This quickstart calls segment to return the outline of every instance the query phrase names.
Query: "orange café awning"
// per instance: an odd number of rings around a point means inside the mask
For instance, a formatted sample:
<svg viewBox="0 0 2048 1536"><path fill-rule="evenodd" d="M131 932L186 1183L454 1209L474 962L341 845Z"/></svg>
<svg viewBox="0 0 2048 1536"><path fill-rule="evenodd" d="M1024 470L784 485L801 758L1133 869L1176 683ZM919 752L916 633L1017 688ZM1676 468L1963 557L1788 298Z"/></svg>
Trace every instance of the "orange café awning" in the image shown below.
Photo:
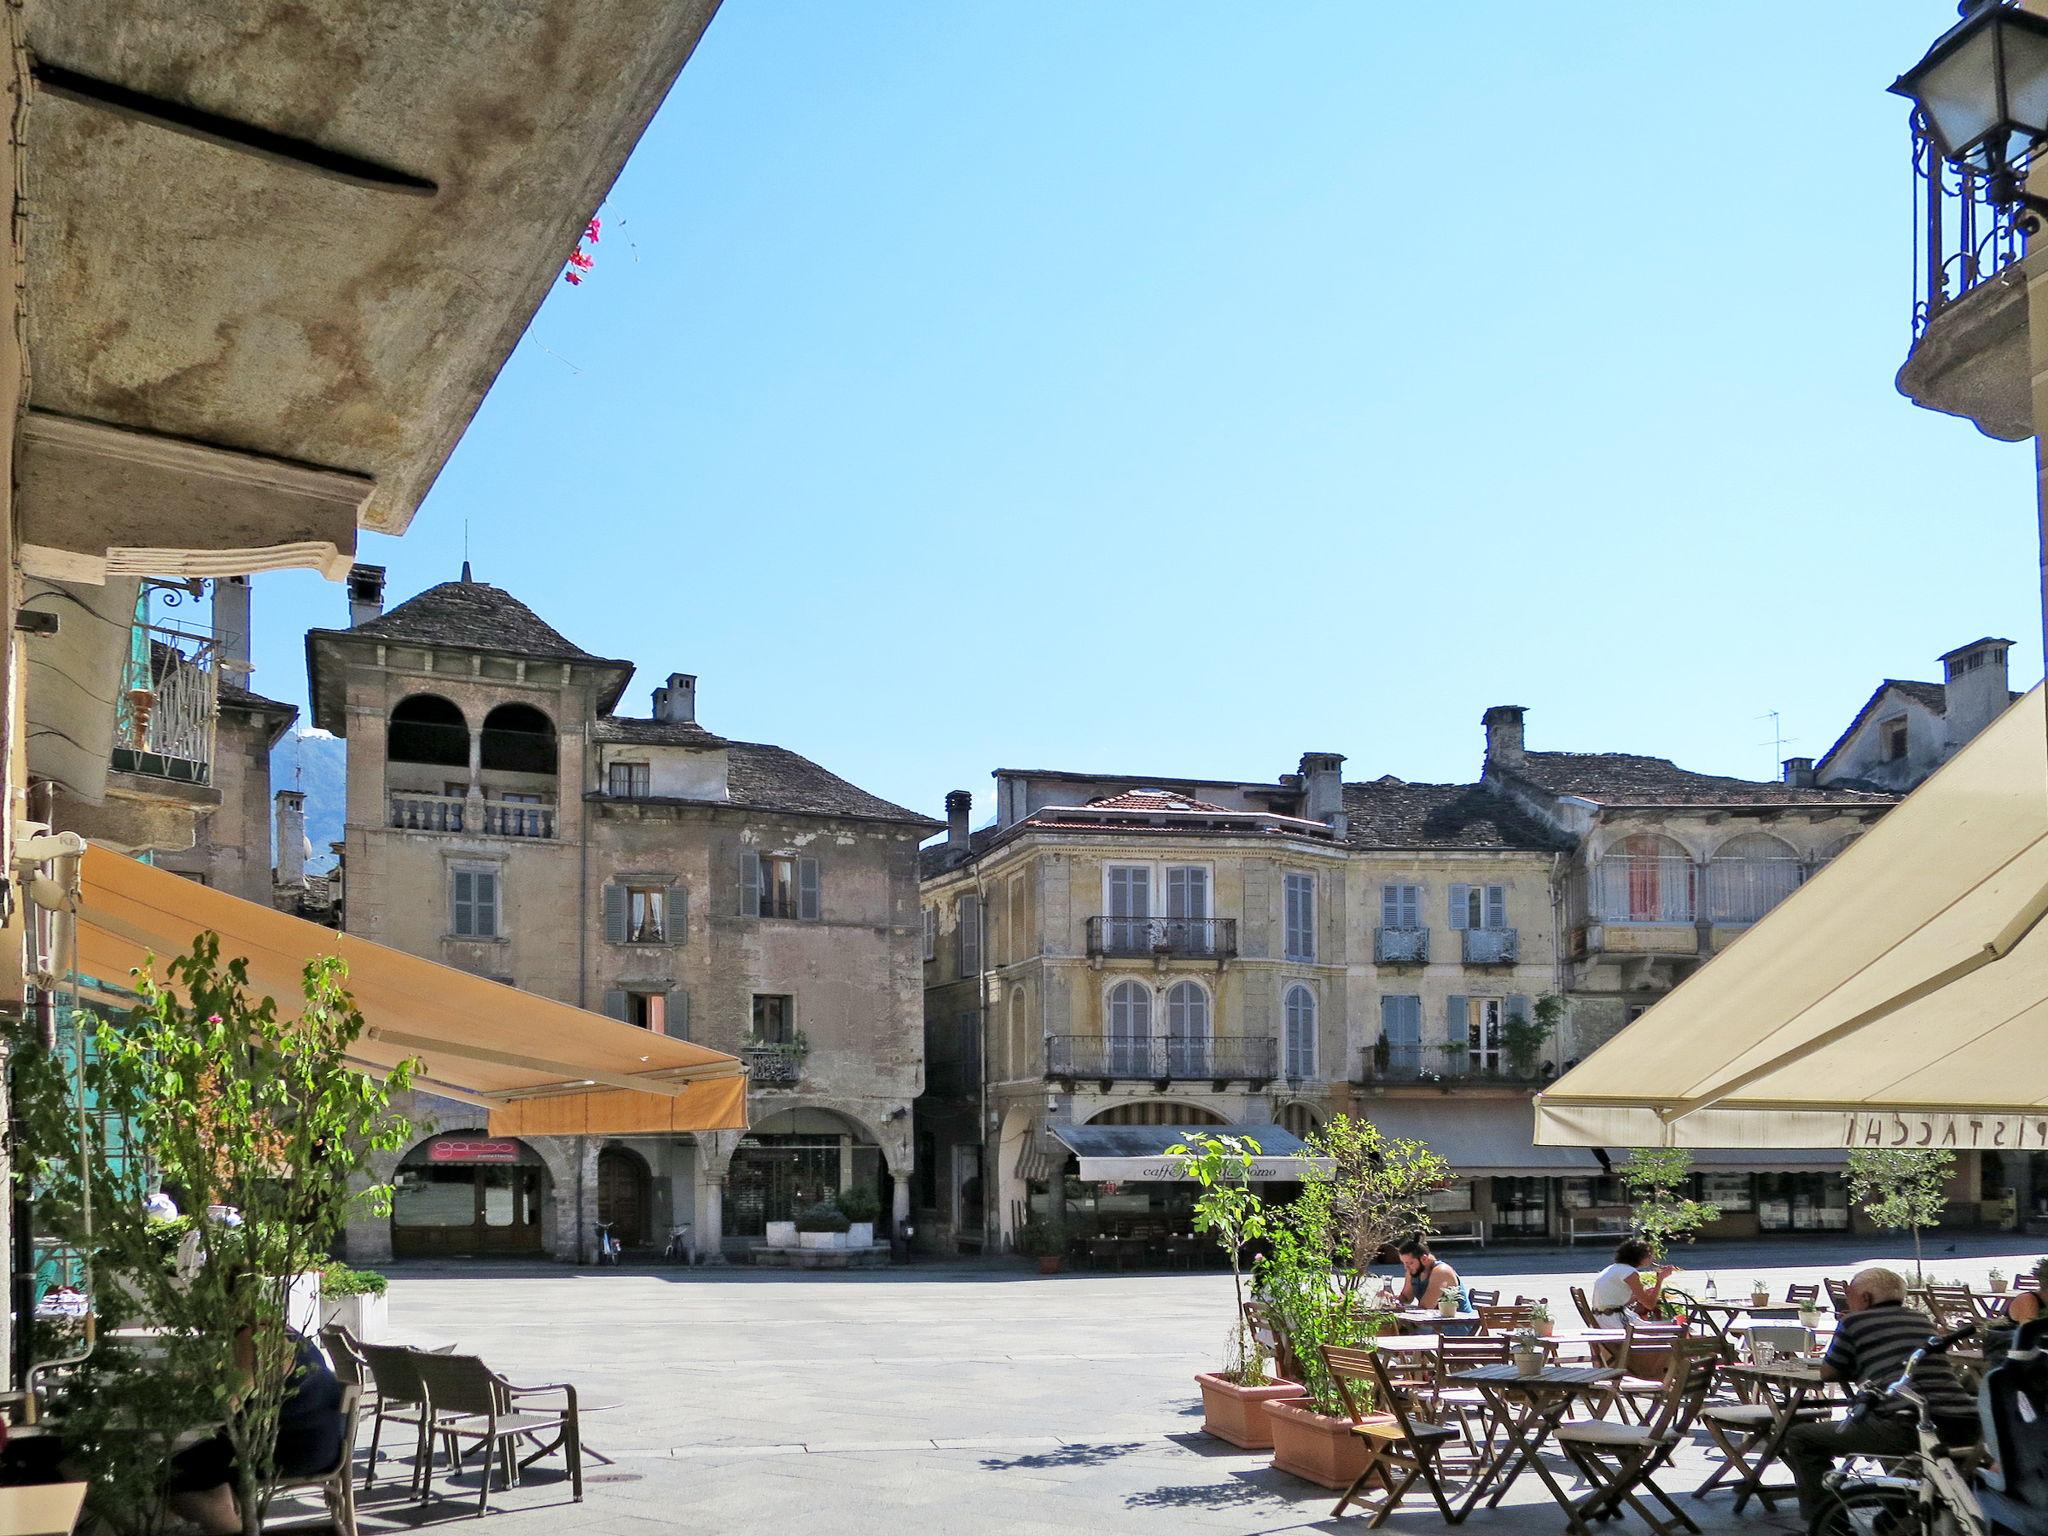
<svg viewBox="0 0 2048 1536"><path fill-rule="evenodd" d="M78 917L78 972L110 991L124 991L152 953L154 977L165 983L167 962L188 951L200 931L219 933L224 958L246 958L253 992L274 997L288 1017L302 995L303 969L317 955L339 955L366 1025L351 1059L364 1071L382 1073L411 1056L422 1060L418 1089L486 1107L492 1135L615 1135L746 1129L746 1075L736 1058L569 1006L287 915L93 846L83 858L83 905Z"/></svg>

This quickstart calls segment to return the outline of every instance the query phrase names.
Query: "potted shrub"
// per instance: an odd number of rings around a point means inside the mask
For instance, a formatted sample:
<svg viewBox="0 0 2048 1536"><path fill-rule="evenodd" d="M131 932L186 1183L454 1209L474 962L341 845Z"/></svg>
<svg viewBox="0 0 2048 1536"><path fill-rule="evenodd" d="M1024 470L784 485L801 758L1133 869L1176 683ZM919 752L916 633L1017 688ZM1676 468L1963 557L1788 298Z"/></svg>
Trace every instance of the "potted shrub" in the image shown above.
<svg viewBox="0 0 2048 1536"><path fill-rule="evenodd" d="M361 1342L382 1342L388 1331L388 1279L377 1271L356 1269L338 1261L327 1266L322 1276L321 1326L342 1326Z"/></svg>
<svg viewBox="0 0 2048 1536"><path fill-rule="evenodd" d="M851 1223L835 1201L825 1200L805 1208L796 1219L798 1246L805 1249L843 1249L846 1245L846 1235Z"/></svg>
<svg viewBox="0 0 2048 1536"><path fill-rule="evenodd" d="M1529 1312L1529 1322L1531 1330L1538 1338L1546 1338L1552 1336L1554 1328L1554 1320L1546 1300L1539 1300L1531 1305Z"/></svg>
<svg viewBox="0 0 2048 1536"><path fill-rule="evenodd" d="M1989 1290L1994 1294L2002 1294L2007 1290L2008 1278L2001 1269L1994 1267L1989 1272L1987 1281Z"/></svg>
<svg viewBox="0 0 2048 1536"><path fill-rule="evenodd" d="M1760 1279L1752 1280L1751 1294L1751 1305L1760 1308L1768 1305L1770 1301L1770 1293L1767 1283Z"/></svg>
<svg viewBox="0 0 2048 1536"><path fill-rule="evenodd" d="M1511 1340L1510 1359L1520 1376L1533 1377L1540 1373L1546 1361L1546 1355L1539 1338L1532 1328L1516 1331Z"/></svg>
<svg viewBox="0 0 2048 1536"><path fill-rule="evenodd" d="M879 1213L880 1201L873 1187L856 1185L840 1192L837 1198L837 1206L848 1219L846 1246L853 1249L865 1249L874 1246L874 1222Z"/></svg>
<svg viewBox="0 0 2048 1536"><path fill-rule="evenodd" d="M1268 1221L1262 1200L1250 1186L1251 1167L1260 1149L1255 1139L1232 1136L1203 1136L1167 1149L1181 1164L1185 1174L1203 1187L1192 1212L1194 1229L1215 1236L1231 1266L1235 1310L1221 1371L1198 1372L1195 1379L1203 1400L1205 1432L1243 1449L1264 1450L1273 1446L1271 1421L1263 1409L1267 1402L1301 1396L1303 1385L1272 1373L1248 1312L1243 1284L1242 1255L1246 1243L1266 1236Z"/></svg>
<svg viewBox="0 0 2048 1536"><path fill-rule="evenodd" d="M1064 1225L1058 1221L1034 1216L1017 1232L1016 1247L1021 1254L1036 1259L1039 1273L1049 1275L1060 1273L1066 1251L1067 1235Z"/></svg>

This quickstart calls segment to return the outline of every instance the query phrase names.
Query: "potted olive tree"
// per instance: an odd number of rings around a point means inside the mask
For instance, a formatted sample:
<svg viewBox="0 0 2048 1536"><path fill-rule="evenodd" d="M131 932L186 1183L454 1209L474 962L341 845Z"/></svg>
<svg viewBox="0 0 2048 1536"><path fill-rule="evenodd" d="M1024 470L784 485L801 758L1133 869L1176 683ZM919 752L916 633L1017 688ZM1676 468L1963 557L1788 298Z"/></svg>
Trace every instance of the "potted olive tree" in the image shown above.
<svg viewBox="0 0 2048 1536"><path fill-rule="evenodd" d="M1260 1150L1257 1140L1247 1137L1220 1135L1197 1137L1166 1150L1180 1162L1184 1174L1202 1186L1193 1208L1194 1229L1212 1235L1225 1252L1232 1274L1234 1311L1222 1370L1195 1375L1204 1406L1204 1430L1243 1449L1263 1450L1272 1447L1272 1428L1262 1406L1269 1401L1301 1395L1302 1385L1273 1375L1248 1313L1242 1270L1244 1245L1267 1234L1268 1220L1264 1204L1250 1184L1254 1161Z"/></svg>

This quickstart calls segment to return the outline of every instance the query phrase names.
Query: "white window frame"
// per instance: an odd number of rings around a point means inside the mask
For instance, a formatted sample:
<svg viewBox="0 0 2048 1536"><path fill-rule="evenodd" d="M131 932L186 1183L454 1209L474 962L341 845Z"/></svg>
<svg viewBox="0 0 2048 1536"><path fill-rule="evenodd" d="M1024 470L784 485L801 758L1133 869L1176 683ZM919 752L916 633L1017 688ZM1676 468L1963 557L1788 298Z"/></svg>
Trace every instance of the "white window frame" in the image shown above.
<svg viewBox="0 0 2048 1536"><path fill-rule="evenodd" d="M464 940L495 940L504 938L504 897L501 865L494 862L459 861L449 863L449 932L452 937ZM491 883L489 930L463 932L460 913L465 904L470 908L473 923L478 904L472 886L472 899L466 904L459 900L459 878L466 875L473 881L480 876L488 876Z"/></svg>
<svg viewBox="0 0 2048 1536"><path fill-rule="evenodd" d="M926 905L923 909L922 960L928 963L936 959L939 924L939 912L936 906Z"/></svg>
<svg viewBox="0 0 2048 1536"><path fill-rule="evenodd" d="M624 798L643 798L651 795L651 762L614 760L606 764L606 795ZM627 786L623 791L614 787L614 775L622 770L626 772Z"/></svg>
<svg viewBox="0 0 2048 1536"><path fill-rule="evenodd" d="M1507 886L1503 884L1467 884L1460 882L1453 887L1449 909L1452 930L1457 931L1505 931L1511 926L1507 920ZM1464 893L1464 905L1460 907L1454 898L1460 888Z"/></svg>
<svg viewBox="0 0 2048 1536"><path fill-rule="evenodd" d="M1315 963L1317 958L1318 881L1315 873L1306 871L1288 871L1283 874L1283 959L1294 962ZM1306 910L1303 922L1297 923L1295 909L1297 893L1306 893ZM1306 940L1298 947L1295 941L1298 933Z"/></svg>
<svg viewBox="0 0 2048 1536"><path fill-rule="evenodd" d="M1314 988L1301 980L1285 983L1282 993L1282 1072L1288 1079L1311 1080L1315 1078L1319 1047L1320 1007ZM1297 1050L1296 1026L1304 1021L1296 1007L1297 996L1306 1002L1305 1062L1301 1059L1304 1053Z"/></svg>
<svg viewBox="0 0 2048 1536"><path fill-rule="evenodd" d="M1505 1027L1508 1019L1507 1000L1504 996L1469 995L1466 999L1467 1054L1470 1067L1475 1074L1498 1073L1507 1061Z"/></svg>

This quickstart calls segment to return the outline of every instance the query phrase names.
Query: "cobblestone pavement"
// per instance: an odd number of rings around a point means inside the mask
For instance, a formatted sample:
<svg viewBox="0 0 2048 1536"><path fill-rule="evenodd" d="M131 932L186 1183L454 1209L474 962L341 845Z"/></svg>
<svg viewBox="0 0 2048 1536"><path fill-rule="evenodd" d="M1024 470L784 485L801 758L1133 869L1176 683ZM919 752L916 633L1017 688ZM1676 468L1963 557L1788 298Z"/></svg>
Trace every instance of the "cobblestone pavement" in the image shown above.
<svg viewBox="0 0 2048 1536"><path fill-rule="evenodd" d="M615 1462L590 1465L580 1505L550 1466L536 1467L519 1488L492 1494L490 1529L508 1532L867 1532L1271 1531L1362 1528L1362 1518L1327 1519L1334 1498L1204 1434L1192 1376L1220 1355L1230 1319L1230 1282L1224 1273L1039 1276L1018 1264L921 1265L868 1274L803 1277L729 1270L397 1267L390 1306L394 1339L474 1350L518 1383L574 1381L585 1396L621 1404L586 1419L586 1439ZM1703 1246L1684 1255L1694 1285L1713 1275L1725 1294L1761 1276L1775 1289L1885 1255L1884 1243L1844 1240L1758 1246ZM1558 1298L1607 1257L1584 1247L1574 1254L1507 1249L1455 1257L1463 1271L1503 1290ZM445 1493L422 1507L404 1496L405 1463L387 1463L399 1487L380 1479L362 1505L366 1533L470 1518L475 1475L440 1482ZM1976 1279L2040 1250L2010 1240L1940 1238L1928 1244L1930 1272ZM1468 1529L1558 1533L1564 1524L1539 1481L1524 1476L1498 1510L1475 1513ZM1683 1501L1709 1531L1737 1526L1728 1496ZM1666 1481L1673 1490L1695 1487L1709 1462L1704 1449L1691 1448ZM1426 1499L1396 1514L1387 1529L1437 1528L1443 1523Z"/></svg>

